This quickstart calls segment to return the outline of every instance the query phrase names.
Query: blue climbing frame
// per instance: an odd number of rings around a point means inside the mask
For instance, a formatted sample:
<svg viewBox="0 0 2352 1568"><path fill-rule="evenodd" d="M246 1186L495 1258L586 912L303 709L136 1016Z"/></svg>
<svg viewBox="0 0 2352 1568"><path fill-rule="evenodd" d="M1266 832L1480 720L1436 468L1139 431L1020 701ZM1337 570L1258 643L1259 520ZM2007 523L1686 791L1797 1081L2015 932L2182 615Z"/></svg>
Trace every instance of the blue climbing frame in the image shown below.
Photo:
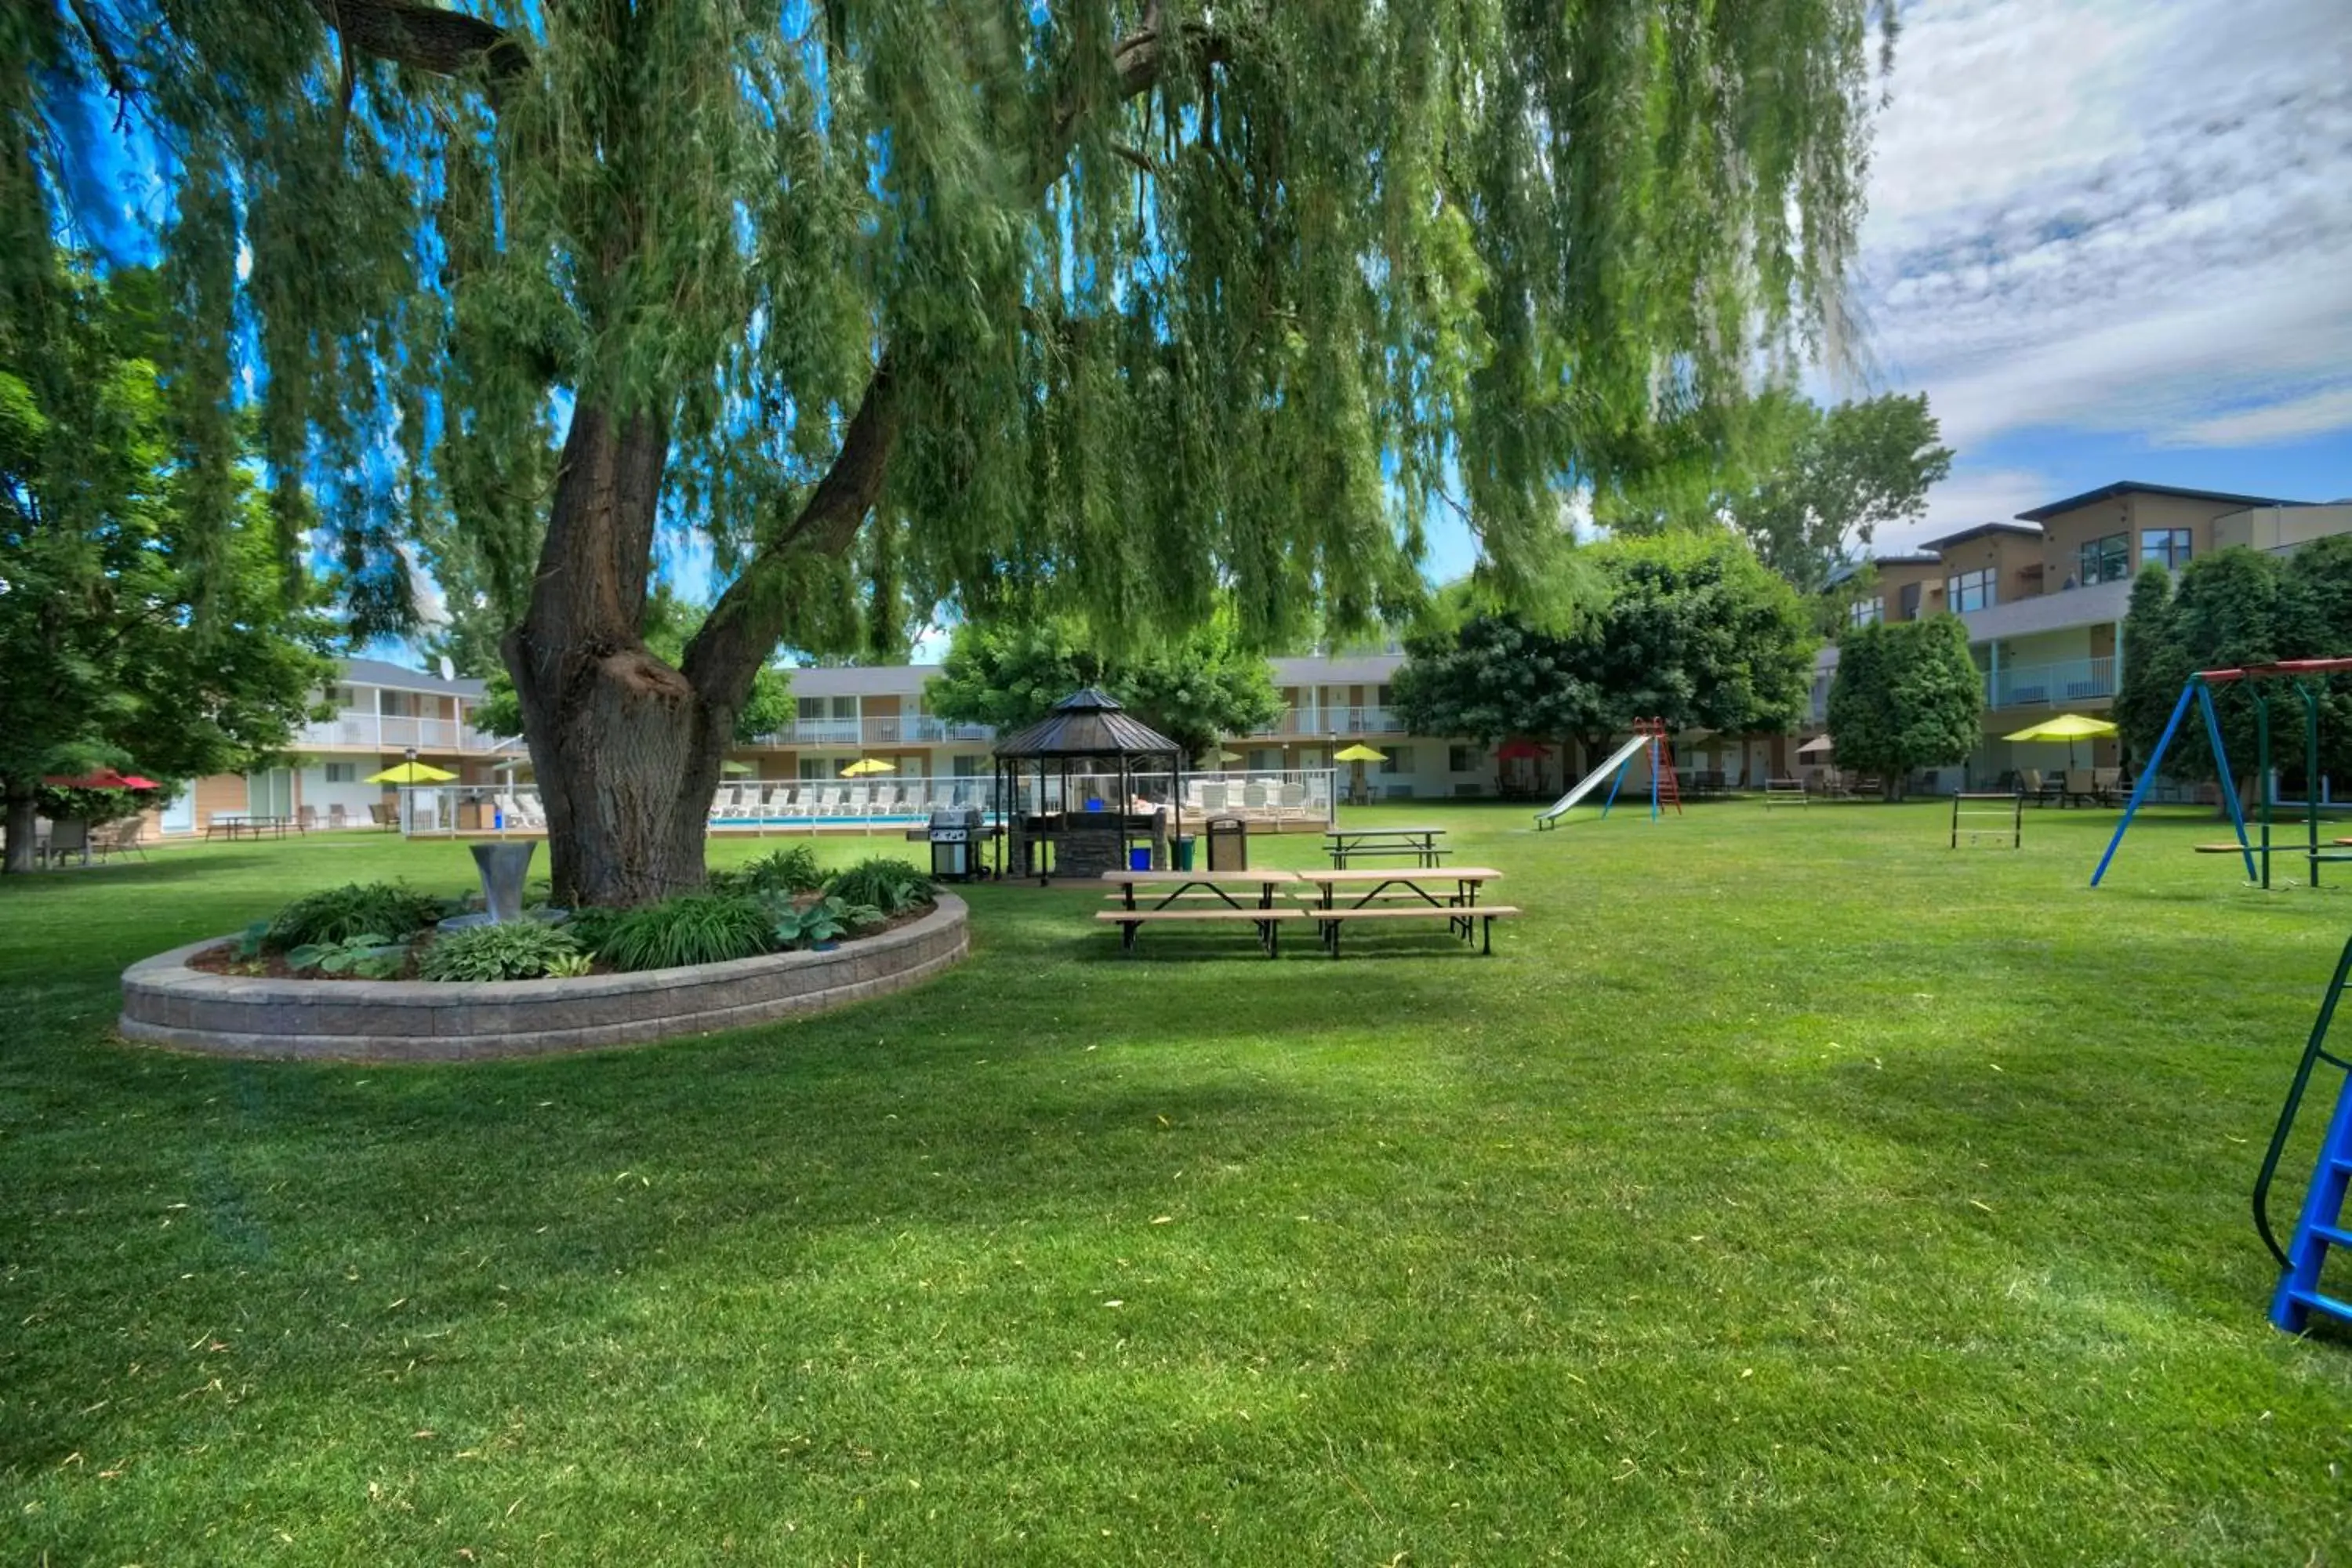
<svg viewBox="0 0 2352 1568"><path fill-rule="evenodd" d="M2352 670L2352 658L2323 658L2196 672L2187 680L2152 754L2141 767L2120 821L2090 879L2092 888L2099 886L2123 838L2147 794L2192 700L2197 703L2216 763L2221 797L2229 812L2248 879L2268 886L2273 852L2269 703L2257 690L2258 751L2256 780L2261 797L2260 844L2252 842L2229 763L2211 693L2213 686L2281 679L2290 679L2305 709L2306 838L2301 847L2275 846L2278 852L2301 853L2309 864L2309 884L2316 888L2321 864L2352 859L2352 856L2321 851L2317 798L2317 696L2302 678Z"/></svg>

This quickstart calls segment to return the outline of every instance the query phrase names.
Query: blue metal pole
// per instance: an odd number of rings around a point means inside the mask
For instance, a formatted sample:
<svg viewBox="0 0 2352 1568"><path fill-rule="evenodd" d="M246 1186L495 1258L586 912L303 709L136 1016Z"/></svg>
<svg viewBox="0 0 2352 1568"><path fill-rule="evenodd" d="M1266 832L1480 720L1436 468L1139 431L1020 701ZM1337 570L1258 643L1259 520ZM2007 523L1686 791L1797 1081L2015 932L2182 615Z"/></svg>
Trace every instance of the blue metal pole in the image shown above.
<svg viewBox="0 0 2352 1568"><path fill-rule="evenodd" d="M2152 785L2158 769L2189 704L2192 693L2200 689L2200 683L2193 677L2186 683L2151 756L2143 763L2124 814L2091 879L2090 885L2095 889L2100 883L2124 836Z"/></svg>
<svg viewBox="0 0 2352 1568"><path fill-rule="evenodd" d="M2226 757L2226 752L2210 689L2192 678L2216 763L2221 795L2232 822L2244 860L2248 881L2263 879L2255 868L2242 807ZM2265 853L2264 865L2267 869L2268 857Z"/></svg>
<svg viewBox="0 0 2352 1568"><path fill-rule="evenodd" d="M1605 819L1620 790L1624 774L1630 766L1631 756L1621 764L1612 778L1610 792L1604 802L1601 818Z"/></svg>
<svg viewBox="0 0 2352 1568"><path fill-rule="evenodd" d="M1660 816L1659 800L1659 771L1663 751L1662 739L1653 737L1649 751L1649 759L1652 773L1650 784L1650 816L1652 821L1656 821Z"/></svg>

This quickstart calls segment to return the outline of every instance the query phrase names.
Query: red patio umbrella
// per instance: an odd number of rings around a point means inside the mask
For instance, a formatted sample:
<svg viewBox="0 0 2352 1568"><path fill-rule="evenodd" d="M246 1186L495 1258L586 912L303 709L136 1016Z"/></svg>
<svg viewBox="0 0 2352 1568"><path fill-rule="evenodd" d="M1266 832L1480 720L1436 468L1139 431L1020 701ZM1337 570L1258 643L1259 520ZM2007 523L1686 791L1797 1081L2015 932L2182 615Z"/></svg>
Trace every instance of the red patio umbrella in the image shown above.
<svg viewBox="0 0 2352 1568"><path fill-rule="evenodd" d="M1496 749L1495 755L1497 760L1513 760L1525 759L1540 760L1547 757L1549 749L1540 743L1522 737L1507 741Z"/></svg>
<svg viewBox="0 0 2352 1568"><path fill-rule="evenodd" d="M81 776L45 776L42 782L48 786L67 788L152 790L163 787L154 781L137 775L125 775L110 768L103 768Z"/></svg>

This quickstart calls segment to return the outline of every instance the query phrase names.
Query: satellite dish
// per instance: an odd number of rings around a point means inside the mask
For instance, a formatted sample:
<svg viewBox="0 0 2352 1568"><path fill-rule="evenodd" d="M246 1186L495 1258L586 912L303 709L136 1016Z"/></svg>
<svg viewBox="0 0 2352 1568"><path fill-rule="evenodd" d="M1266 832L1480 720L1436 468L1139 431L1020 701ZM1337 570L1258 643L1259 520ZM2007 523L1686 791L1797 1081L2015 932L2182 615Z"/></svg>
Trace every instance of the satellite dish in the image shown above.
<svg viewBox="0 0 2352 1568"><path fill-rule="evenodd" d="M446 680L454 681L457 678L454 664L450 658L445 654L439 658L438 664L441 676Z"/></svg>

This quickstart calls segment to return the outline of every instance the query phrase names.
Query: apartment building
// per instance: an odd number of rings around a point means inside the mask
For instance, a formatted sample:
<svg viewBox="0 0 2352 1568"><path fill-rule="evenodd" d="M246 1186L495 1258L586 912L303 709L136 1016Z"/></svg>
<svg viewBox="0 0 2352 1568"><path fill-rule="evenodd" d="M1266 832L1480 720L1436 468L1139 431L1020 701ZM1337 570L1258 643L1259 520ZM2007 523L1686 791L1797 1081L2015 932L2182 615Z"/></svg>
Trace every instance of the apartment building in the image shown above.
<svg viewBox="0 0 2352 1568"><path fill-rule="evenodd" d="M2234 544L2283 552L2328 534L2352 532L2352 502L2315 503L2120 480L2019 513L2013 521L1986 522L1928 542L1917 552L1877 557L1877 587L1853 609L1853 622L1906 621L1949 610L1963 619L1986 690L1985 740L1963 769L1948 770L1939 786L1990 783L2010 769L2063 766L2064 745L2007 742L1999 738L2059 710L2103 713L2111 704L2126 656L2122 632L2134 576L2145 564L2159 563L2175 572L2192 559ZM1836 650L1828 648L1816 672L1814 721L1822 722ZM2098 741L2075 752L2078 761L2109 766L2117 760L2115 742Z"/></svg>
<svg viewBox="0 0 2352 1568"><path fill-rule="evenodd" d="M161 810L157 826L165 837L205 833L217 818L236 816L331 822L340 805L346 820L365 825L373 807L393 800L385 786L365 783L368 777L411 756L473 783L489 783L499 768L528 764L521 740L493 735L477 726L473 714L485 694L482 681L432 675L376 659L343 659L338 680L320 696L334 713L302 726L291 742L289 763L244 774L213 775L195 781Z"/></svg>

